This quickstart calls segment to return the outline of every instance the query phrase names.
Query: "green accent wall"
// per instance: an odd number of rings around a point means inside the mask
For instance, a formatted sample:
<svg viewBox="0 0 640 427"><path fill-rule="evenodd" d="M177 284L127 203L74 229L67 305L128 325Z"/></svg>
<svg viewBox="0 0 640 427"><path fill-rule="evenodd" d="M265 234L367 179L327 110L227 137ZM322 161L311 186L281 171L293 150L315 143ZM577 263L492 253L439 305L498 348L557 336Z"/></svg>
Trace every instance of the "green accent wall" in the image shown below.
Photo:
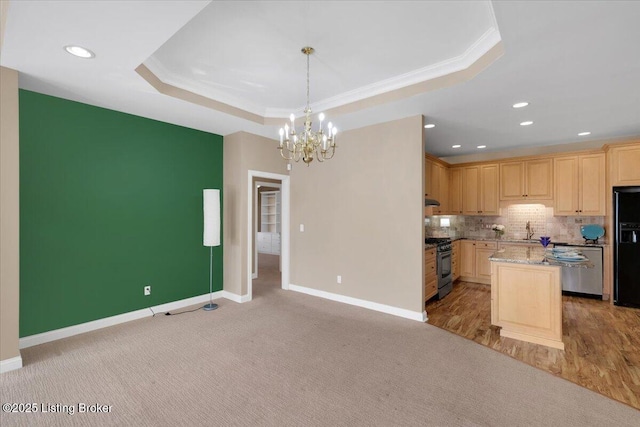
<svg viewBox="0 0 640 427"><path fill-rule="evenodd" d="M20 90L20 337L27 336L208 293L209 289L209 248L203 246L202 190L206 188L223 189L223 140L221 136L32 92ZM222 246L214 248L214 291L222 289ZM143 296L144 285L152 285L152 296Z"/></svg>

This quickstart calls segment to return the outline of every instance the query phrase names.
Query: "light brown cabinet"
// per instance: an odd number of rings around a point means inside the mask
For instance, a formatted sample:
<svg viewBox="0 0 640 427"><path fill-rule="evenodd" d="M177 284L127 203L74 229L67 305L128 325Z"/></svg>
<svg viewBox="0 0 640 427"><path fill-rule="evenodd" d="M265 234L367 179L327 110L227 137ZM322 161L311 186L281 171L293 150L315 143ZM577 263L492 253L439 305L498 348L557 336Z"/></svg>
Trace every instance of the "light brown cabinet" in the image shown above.
<svg viewBox="0 0 640 427"><path fill-rule="evenodd" d="M460 243L461 250L460 263L460 276L466 278L470 278L475 277L475 240L461 240Z"/></svg>
<svg viewBox="0 0 640 427"><path fill-rule="evenodd" d="M552 158L547 159L541 159L500 163L500 200L547 200L553 198L553 167Z"/></svg>
<svg viewBox="0 0 640 427"><path fill-rule="evenodd" d="M521 264L502 262L492 262L491 296L491 324L501 327L500 336L522 340L564 350L564 345L562 341L562 301L561 268L557 266L548 266Z"/></svg>
<svg viewBox="0 0 640 427"><path fill-rule="evenodd" d="M489 258L497 249L497 242L476 241L476 252L475 256L476 272L475 276L477 282L489 284L491 279L491 266Z"/></svg>
<svg viewBox="0 0 640 427"><path fill-rule="evenodd" d="M611 164L611 186L621 186L640 185L640 143L618 146L610 148Z"/></svg>
<svg viewBox="0 0 640 427"><path fill-rule="evenodd" d="M452 243L452 254L451 258L452 270L452 281L455 282L460 276L460 260L461 252L460 241L458 240L453 242Z"/></svg>
<svg viewBox="0 0 640 427"><path fill-rule="evenodd" d="M425 197L437 200L440 204L440 206L425 207L425 215L432 215L449 214L449 173L448 168L441 164L425 158Z"/></svg>
<svg viewBox="0 0 640 427"><path fill-rule="evenodd" d="M561 216L573 216L577 215L596 216L601 216L605 215L606 186L605 181L605 156L603 152L594 154L562 157L554 158L555 188L554 215Z"/></svg>
<svg viewBox="0 0 640 427"><path fill-rule="evenodd" d="M424 181L424 187L425 197L433 198L433 193L434 189L432 172L433 168L433 162L425 158Z"/></svg>
<svg viewBox="0 0 640 427"><path fill-rule="evenodd" d="M462 193L463 213L469 215L499 215L498 187L499 177L497 164L483 164L463 168L463 188Z"/></svg>
<svg viewBox="0 0 640 427"><path fill-rule="evenodd" d="M453 168L449 170L449 213L456 215L463 213L463 204L462 200L463 188L463 168Z"/></svg>
<svg viewBox="0 0 640 427"><path fill-rule="evenodd" d="M436 200L440 201L440 206L433 207L436 214L449 214L449 169L439 164L435 164L434 168L438 173L438 190Z"/></svg>
<svg viewBox="0 0 640 427"><path fill-rule="evenodd" d="M424 268L424 300L425 302L434 296L437 292L436 252L436 248L425 249Z"/></svg>
<svg viewBox="0 0 640 427"><path fill-rule="evenodd" d="M497 242L492 241L461 240L461 257L460 261L461 269L461 278L465 281L479 283L490 284L491 278L491 266L489 258L497 249Z"/></svg>

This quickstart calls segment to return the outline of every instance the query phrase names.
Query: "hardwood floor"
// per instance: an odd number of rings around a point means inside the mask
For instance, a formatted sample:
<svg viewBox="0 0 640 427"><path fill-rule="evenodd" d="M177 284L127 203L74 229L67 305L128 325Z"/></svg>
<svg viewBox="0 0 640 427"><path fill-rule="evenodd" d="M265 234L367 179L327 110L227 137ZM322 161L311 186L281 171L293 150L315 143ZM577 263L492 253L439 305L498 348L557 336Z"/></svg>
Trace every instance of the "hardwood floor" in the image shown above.
<svg viewBox="0 0 640 427"><path fill-rule="evenodd" d="M490 325L490 286L476 283L458 282L451 293L441 301L427 301L428 323L492 348L516 359L636 408L640 410L640 309L636 309L614 306L608 302L584 298L563 296L563 333L564 351L500 336L498 327Z"/></svg>

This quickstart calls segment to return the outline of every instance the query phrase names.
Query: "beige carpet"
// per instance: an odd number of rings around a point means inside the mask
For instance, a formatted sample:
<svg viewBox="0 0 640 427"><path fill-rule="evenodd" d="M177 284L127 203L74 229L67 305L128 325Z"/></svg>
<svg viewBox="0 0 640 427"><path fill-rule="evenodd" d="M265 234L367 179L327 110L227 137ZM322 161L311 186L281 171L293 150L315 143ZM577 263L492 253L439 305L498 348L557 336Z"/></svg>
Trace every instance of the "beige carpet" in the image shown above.
<svg viewBox="0 0 640 427"><path fill-rule="evenodd" d="M0 414L1 426L78 425L165 426L171 425L248 426L257 425L286 426L640 426L640 412L479 345L429 325L284 290L269 280L279 277L278 271L262 272L254 284L254 301L242 305L221 299L219 310L145 319L26 349L22 352L25 368L1 375L0 401L75 405L80 403L112 405L111 413L39 414Z"/></svg>

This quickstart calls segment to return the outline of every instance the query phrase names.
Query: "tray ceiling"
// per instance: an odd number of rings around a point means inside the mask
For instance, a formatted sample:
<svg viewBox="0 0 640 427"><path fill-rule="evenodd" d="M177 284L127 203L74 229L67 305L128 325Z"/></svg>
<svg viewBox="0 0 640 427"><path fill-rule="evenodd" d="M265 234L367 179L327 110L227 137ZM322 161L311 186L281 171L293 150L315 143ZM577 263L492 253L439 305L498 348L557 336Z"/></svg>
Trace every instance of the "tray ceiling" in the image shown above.
<svg viewBox="0 0 640 427"><path fill-rule="evenodd" d="M286 117L291 111L299 115L305 102L305 59L299 49L306 44L317 49L311 60L311 101L315 112L325 110L342 131L414 115L423 115L437 127L425 130L425 150L444 157L477 153L477 144L491 151L589 141L604 141L640 133L640 56L636 45L640 37L640 2L583 1L477 2L362 2L125 1L10 1L9 5L1 50L0 65L19 70L21 88L224 135L244 131L274 138L278 135L275 117ZM70 44L80 44L96 52L96 59L86 60L69 56L62 48ZM153 86L135 70L145 66L158 79ZM529 101L529 107L516 110L511 107L517 101ZM175 93L189 94L206 102L199 103ZM518 126L525 119L535 122L529 127ZM577 133L590 130L590 136L578 137Z"/></svg>

